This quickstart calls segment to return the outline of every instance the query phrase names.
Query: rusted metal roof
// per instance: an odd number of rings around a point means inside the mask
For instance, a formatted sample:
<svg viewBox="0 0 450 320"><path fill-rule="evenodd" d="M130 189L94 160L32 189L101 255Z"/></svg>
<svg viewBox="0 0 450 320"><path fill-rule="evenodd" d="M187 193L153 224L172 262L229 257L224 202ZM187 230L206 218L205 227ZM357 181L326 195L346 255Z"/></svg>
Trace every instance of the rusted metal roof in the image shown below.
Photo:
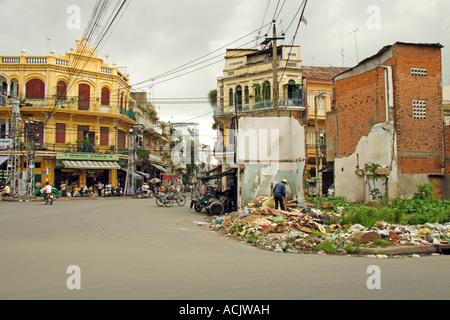
<svg viewBox="0 0 450 320"><path fill-rule="evenodd" d="M330 67L308 66L304 66L302 67L303 71L303 76L308 79L310 80L314 80L331 81L337 75L348 70L350 68L344 67Z"/></svg>

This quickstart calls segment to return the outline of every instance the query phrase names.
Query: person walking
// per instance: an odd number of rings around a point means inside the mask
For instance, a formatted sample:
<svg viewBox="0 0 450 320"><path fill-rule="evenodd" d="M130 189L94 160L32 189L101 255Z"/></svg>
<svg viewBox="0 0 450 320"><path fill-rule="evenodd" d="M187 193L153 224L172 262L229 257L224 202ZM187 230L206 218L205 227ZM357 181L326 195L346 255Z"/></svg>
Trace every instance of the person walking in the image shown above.
<svg viewBox="0 0 450 320"><path fill-rule="evenodd" d="M103 183L100 181L99 180L97 184L97 188L98 196L101 197L102 195Z"/></svg>
<svg viewBox="0 0 450 320"><path fill-rule="evenodd" d="M191 188L191 201L190 208L194 207L193 206L193 200L194 198L198 198L200 196L200 192L197 182L195 182L193 186Z"/></svg>
<svg viewBox="0 0 450 320"><path fill-rule="evenodd" d="M273 191L274 198L275 202L275 209L278 210L278 204L280 204L281 210L285 210L284 200L286 196L286 187L287 181L288 180L284 179L282 181L277 183L274 188Z"/></svg>

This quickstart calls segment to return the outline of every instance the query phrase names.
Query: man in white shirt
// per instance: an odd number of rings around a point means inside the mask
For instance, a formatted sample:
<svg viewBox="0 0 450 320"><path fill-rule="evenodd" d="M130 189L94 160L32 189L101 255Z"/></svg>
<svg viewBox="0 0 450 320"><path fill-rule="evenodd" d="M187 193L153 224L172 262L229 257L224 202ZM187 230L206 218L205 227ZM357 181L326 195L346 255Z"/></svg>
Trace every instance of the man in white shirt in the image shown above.
<svg viewBox="0 0 450 320"><path fill-rule="evenodd" d="M46 182L46 183L45 187L40 191L44 193L45 198L49 197L49 196L52 192L52 188L50 184L48 183L50 182Z"/></svg>

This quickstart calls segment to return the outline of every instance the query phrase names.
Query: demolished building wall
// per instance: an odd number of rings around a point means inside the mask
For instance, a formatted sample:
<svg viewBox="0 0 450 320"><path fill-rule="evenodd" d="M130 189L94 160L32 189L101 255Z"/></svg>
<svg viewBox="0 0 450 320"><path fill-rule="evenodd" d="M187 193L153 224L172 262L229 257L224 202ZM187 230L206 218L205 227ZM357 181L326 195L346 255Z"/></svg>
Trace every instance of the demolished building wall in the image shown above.
<svg viewBox="0 0 450 320"><path fill-rule="evenodd" d="M270 195L275 184L283 179L288 180L287 191L287 197L291 199L295 197L300 202L304 202L303 176L305 165L305 129L296 118L288 116L280 116L278 117L243 117L239 119L239 130L237 146L237 157L240 168L239 173L239 197L238 202L241 207L252 201L259 195Z"/></svg>
<svg viewBox="0 0 450 320"><path fill-rule="evenodd" d="M443 155L444 151L442 143L443 128L440 114L441 104L441 69L440 50L442 46L438 44L408 44L399 42L391 46L387 46L374 56L366 59L357 66L335 77L335 100L332 112L327 115L329 140L333 145L335 164L335 183L336 195L344 196L353 201L371 200L367 193L369 175L362 170L366 164L375 163L384 167L383 173L386 178L386 187L381 190L383 194L387 193L390 198L411 197L417 190L417 185L437 181L437 193L442 195L443 167Z"/></svg>

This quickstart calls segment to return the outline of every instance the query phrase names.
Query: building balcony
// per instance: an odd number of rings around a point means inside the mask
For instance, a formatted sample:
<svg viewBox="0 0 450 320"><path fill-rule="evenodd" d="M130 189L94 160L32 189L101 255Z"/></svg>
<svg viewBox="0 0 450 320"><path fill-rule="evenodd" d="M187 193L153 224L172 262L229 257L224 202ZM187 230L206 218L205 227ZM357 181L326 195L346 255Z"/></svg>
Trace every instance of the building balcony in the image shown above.
<svg viewBox="0 0 450 320"><path fill-rule="evenodd" d="M52 65L60 67L69 67L69 59L65 57L45 56L29 56L23 55L21 56L6 56L0 57L0 66L9 67L15 65L27 65L34 66L45 65L45 67ZM128 82L129 79L118 71L115 67L110 67L106 65L100 67L96 72L107 75L117 76L123 80L124 82Z"/></svg>
<svg viewBox="0 0 450 320"><path fill-rule="evenodd" d="M38 152L49 152L72 153L76 152L87 153L112 154L119 154L124 156L128 156L128 148L124 148L116 146L102 146L98 144L90 143L35 143L35 150Z"/></svg>
<svg viewBox="0 0 450 320"><path fill-rule="evenodd" d="M73 113L77 112L81 113L85 112L94 113L101 113L110 115L113 114L120 114L124 115L130 119L136 122L136 114L129 110L111 105L101 105L98 98L80 101L76 98L73 98L61 100L56 100L51 98L47 99L24 99L20 99L20 104L23 111L31 112L34 111L57 111ZM0 97L0 106L11 107L10 102L8 102L2 97ZM145 128L149 128L154 125L150 123Z"/></svg>
<svg viewBox="0 0 450 320"><path fill-rule="evenodd" d="M238 113L238 114L251 112L263 110L269 110L274 108L273 100L261 100L263 101L239 104L236 106L216 106L214 109L214 116L231 115ZM292 110L303 111L305 110L302 99L280 99L278 105L278 109Z"/></svg>

